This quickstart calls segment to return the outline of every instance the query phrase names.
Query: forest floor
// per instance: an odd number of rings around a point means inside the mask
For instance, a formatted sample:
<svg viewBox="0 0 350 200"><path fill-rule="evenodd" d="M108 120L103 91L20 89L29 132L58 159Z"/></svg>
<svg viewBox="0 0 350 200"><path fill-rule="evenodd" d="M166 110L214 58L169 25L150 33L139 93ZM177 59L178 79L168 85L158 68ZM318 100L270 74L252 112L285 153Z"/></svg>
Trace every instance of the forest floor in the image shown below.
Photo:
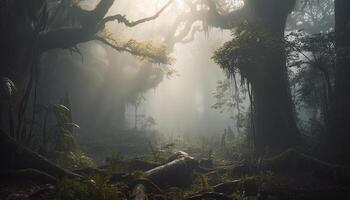
<svg viewBox="0 0 350 200"><path fill-rule="evenodd" d="M4 172L7 176L2 175L0 186L0 200L73 200L77 199L84 200L112 200L123 199L144 200L148 199L163 200L227 200L231 199L238 200L271 200L280 199L285 200L328 199L350 199L350 168L326 163L293 150L288 150L277 156L266 159L256 159L248 161L244 159L225 159L216 152L205 155L200 148L182 146L181 151L173 149L173 144L166 145L161 149L154 148L150 142L150 153L146 156L135 158L125 158L115 153L107 158L105 164L98 167L88 167L72 170L78 177L68 177L54 178L47 174L31 169L26 169L14 172Z"/></svg>

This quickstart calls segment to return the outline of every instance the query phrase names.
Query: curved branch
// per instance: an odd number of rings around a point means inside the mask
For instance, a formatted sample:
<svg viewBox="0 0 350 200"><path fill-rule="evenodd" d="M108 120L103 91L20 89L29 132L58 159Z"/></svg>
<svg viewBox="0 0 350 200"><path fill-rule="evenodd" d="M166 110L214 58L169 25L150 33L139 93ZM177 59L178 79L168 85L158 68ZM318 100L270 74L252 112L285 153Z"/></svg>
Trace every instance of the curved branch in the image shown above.
<svg viewBox="0 0 350 200"><path fill-rule="evenodd" d="M109 10L113 4L115 0L100 0L100 1L93 10L89 11L90 10L85 10L76 5L74 5L71 9L72 14L76 16L80 22L81 26L87 28L93 28L98 29L98 26L100 23L104 18Z"/></svg>
<svg viewBox="0 0 350 200"><path fill-rule="evenodd" d="M114 0L101 0L97 5L94 10L90 11L79 9L75 9L76 14L81 16L81 27L77 27L61 28L47 31L39 33L37 40L38 46L40 52L44 52L52 49L61 48L69 48L76 45L80 43L86 42L93 39L93 36L99 31L98 24L103 18L106 14L114 2Z"/></svg>
<svg viewBox="0 0 350 200"><path fill-rule="evenodd" d="M224 15L220 14L213 0L207 0L206 3L208 5L209 9L208 11L205 11L201 13L200 14L205 21L211 26L224 29L231 29L236 26L237 26L238 23L242 21L242 19L246 19L248 15L248 9L246 5L239 9L232 11L229 13Z"/></svg>
<svg viewBox="0 0 350 200"><path fill-rule="evenodd" d="M131 54L133 54L133 52L125 46L119 46L115 45L108 41L108 39L98 36L94 36L96 37L94 39L101 42L106 45L109 46L117 51L122 52L127 52ZM135 55L138 56L142 56L140 55Z"/></svg>
<svg viewBox="0 0 350 200"><path fill-rule="evenodd" d="M138 20L134 22L127 20L125 16L117 15L110 16L104 18L104 17L114 2L114 0L101 0L94 10L90 11L86 11L81 9L76 9L77 15L81 15L81 27L66 28L62 28L45 32L40 33L38 37L38 45L41 53L51 49L62 48L69 48L76 45L80 43L87 42L91 40L102 40L96 35L104 26L107 22L116 20L120 23L123 23L130 27L136 26L136 25L156 19L174 0L169 0L169 2L153 16ZM121 51L129 51L124 49L119 49L115 47L116 50ZM129 52L135 55L135 52ZM151 57L156 58L153 54ZM107 41L102 41L105 43Z"/></svg>
<svg viewBox="0 0 350 200"><path fill-rule="evenodd" d="M171 48L178 42L188 42L184 38L189 34L190 34L193 24L198 21L206 22L206 25L223 29L231 29L236 26L244 19L247 19L248 15L248 10L247 5L241 8L224 15L220 14L214 1L212 0L208 0L204 2L209 8L208 10L197 10L196 5L188 1L186 1L190 9L190 11L182 14L177 17L174 23L172 28L170 30L166 40L168 44ZM179 26L185 22L185 27L176 35ZM195 33L191 33L191 37L193 37Z"/></svg>
<svg viewBox="0 0 350 200"><path fill-rule="evenodd" d="M117 42L112 39L105 38L100 36L95 36L94 39L95 40L99 41L108 46L109 46L117 51L122 52L127 52L133 55L137 56L141 58L146 59L153 63L157 63L168 64L171 62L171 58L167 57L167 53L165 48L160 48L158 49L154 47L149 44L144 45L144 44L136 42L135 40L129 40L128 42L118 45Z"/></svg>
<svg viewBox="0 0 350 200"><path fill-rule="evenodd" d="M173 1L174 0L169 0L167 4L160 9L157 13L150 17L145 18L135 21L129 21L126 17L125 15L121 15L119 14L111 16L105 17L101 22L101 26L103 26L108 22L114 21L118 21L118 23L123 23L127 26L129 27L133 27L142 23L150 21L155 19L159 17L159 16Z"/></svg>

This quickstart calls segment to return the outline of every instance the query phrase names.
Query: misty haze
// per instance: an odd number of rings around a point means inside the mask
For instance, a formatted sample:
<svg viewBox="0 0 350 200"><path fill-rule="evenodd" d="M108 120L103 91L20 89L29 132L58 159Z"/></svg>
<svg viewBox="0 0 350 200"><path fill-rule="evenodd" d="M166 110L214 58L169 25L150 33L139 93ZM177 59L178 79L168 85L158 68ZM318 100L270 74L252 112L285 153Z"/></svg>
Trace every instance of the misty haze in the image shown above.
<svg viewBox="0 0 350 200"><path fill-rule="evenodd" d="M1 25L0 96L0 169L0 199L113 200L121 199L144 200L229 200L252 199L257 200L280 199L350 199L350 86L350 0L109 0L4 0L0 4Z"/></svg>

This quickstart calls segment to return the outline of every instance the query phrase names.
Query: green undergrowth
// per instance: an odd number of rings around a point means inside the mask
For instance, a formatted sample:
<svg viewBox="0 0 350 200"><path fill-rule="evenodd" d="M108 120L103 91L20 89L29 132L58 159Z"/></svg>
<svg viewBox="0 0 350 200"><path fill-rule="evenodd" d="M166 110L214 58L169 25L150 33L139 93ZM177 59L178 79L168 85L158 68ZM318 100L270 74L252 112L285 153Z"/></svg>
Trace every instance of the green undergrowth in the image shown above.
<svg viewBox="0 0 350 200"><path fill-rule="evenodd" d="M65 178L59 181L56 187L57 199L62 200L74 200L78 199L87 200L118 200L127 199L127 186L123 184L119 183L117 184L113 184L109 183L109 179L107 177L94 175L90 179L83 181L76 179L71 179Z"/></svg>

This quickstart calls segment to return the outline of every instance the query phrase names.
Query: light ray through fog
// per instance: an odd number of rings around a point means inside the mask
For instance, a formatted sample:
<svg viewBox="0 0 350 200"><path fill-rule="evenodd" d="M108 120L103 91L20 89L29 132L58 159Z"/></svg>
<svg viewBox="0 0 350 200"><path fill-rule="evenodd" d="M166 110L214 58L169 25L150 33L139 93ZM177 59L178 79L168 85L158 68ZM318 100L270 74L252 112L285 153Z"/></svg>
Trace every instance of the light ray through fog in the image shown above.
<svg viewBox="0 0 350 200"><path fill-rule="evenodd" d="M212 92L215 88L218 80L224 79L224 75L221 70L211 61L212 50L221 45L230 33L225 34L220 31L212 31L213 39L206 39L204 34L199 33L193 43L182 45L177 45L173 54L177 59L173 67L179 75L165 80L153 91L149 91L147 95L147 100L144 105L143 112L155 118L157 122L157 128L162 132L181 135L185 132L208 134L217 134L218 131L222 131L226 127L232 125L232 122L228 115L218 113L218 111L211 108L214 103Z"/></svg>
<svg viewBox="0 0 350 200"><path fill-rule="evenodd" d="M213 51L221 45L225 41L229 39L229 32L224 32L214 29L209 33L210 37L206 38L204 33L200 33L196 34L196 40L191 43L182 45L176 45L174 52L171 55L175 60L173 67L179 75L164 80L155 90L151 90L145 94L147 100L140 107L138 111L140 115L145 115L154 117L157 123L156 129L167 134L173 133L182 134L186 131L207 134L217 133L219 131L232 124L230 117L219 113L210 106L215 103L211 93L215 88L217 81L225 77L220 68L214 64L211 59ZM148 23L143 24L130 30L120 25L113 24L109 29L113 32L118 33L118 37L131 37L141 40L162 41L159 36L165 35L175 19L178 9L186 9L185 1L178 0L173 2L173 5L169 8L157 19ZM109 12L126 14L129 19L134 20L153 15L158 9L168 2L168 0L161 0L143 1L137 0L130 10L126 9L129 5L128 1L118 1L118 5ZM134 126L134 110L132 106L128 106L126 117L130 128Z"/></svg>

